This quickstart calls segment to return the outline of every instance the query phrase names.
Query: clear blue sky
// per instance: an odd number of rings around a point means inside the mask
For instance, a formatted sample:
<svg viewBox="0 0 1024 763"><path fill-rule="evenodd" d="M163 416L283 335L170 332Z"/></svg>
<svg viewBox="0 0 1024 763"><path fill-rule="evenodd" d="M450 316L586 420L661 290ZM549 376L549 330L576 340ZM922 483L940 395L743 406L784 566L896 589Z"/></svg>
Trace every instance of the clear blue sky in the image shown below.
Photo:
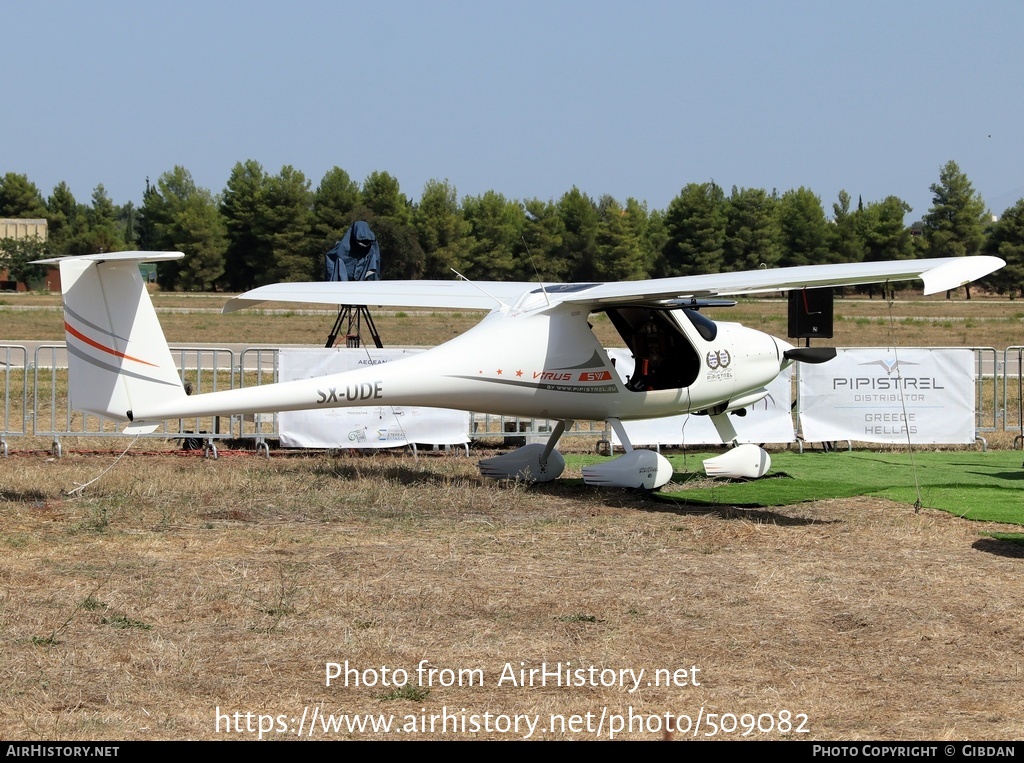
<svg viewBox="0 0 1024 763"><path fill-rule="evenodd" d="M145 181L181 164L199 184L220 193L235 162L254 158L273 174L287 163L304 172L315 188L326 171L337 164L360 183L372 170L392 173L406 194L417 200L427 179L449 179L462 197L493 189L511 198L556 199L575 184L592 196L636 197L662 210L686 183L713 180L724 187L812 188L829 211L841 188L868 203L895 193L913 206L908 223L926 213L941 165L954 159L997 215L1024 194L1024 4L1016 0L971 3L913 0L874 2L604 2L597 0L530 2L243 2L182 0L164 3L11 1L0 4L0 117L0 172L25 173L46 195L64 179L81 202L102 182L115 203L140 202Z"/></svg>

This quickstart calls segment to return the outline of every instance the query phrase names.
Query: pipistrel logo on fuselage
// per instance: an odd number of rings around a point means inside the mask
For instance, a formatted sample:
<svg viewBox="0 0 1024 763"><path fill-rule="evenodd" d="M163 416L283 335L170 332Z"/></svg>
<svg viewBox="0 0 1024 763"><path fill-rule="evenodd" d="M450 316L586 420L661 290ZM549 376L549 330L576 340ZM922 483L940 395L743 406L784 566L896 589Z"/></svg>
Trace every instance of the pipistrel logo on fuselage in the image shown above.
<svg viewBox="0 0 1024 763"><path fill-rule="evenodd" d="M705 360L708 370L706 376L706 381L718 381L733 379L733 371L730 367L732 362L731 354L725 349L713 350L706 353Z"/></svg>

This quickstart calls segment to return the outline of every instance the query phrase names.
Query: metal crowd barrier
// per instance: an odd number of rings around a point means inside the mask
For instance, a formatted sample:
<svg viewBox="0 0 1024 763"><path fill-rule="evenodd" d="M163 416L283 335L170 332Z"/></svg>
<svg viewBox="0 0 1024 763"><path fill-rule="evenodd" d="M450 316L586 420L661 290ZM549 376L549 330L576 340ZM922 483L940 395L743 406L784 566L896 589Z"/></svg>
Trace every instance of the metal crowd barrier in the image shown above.
<svg viewBox="0 0 1024 763"><path fill-rule="evenodd" d="M1024 380L1024 363L1022 359L1024 355L1024 346L1011 346L1004 349L1001 376L1003 383L1003 428L1007 431L1014 431L1018 433L1014 440L1014 448L1024 440Z"/></svg>
<svg viewBox="0 0 1024 763"><path fill-rule="evenodd" d="M72 409L69 399L65 344L55 343L37 346L30 363L28 350L22 345L0 345L0 368L3 396L0 426L0 452L7 456L11 437L47 437L56 456L62 453L62 437L122 437L118 422ZM1000 359L994 347L974 347L976 391L976 427L978 432L1003 431L1018 432L1014 445L1024 441L1024 390L1021 372L1024 346L1007 347ZM273 383L279 380L279 350L263 348L249 348L237 353L229 349L180 347L171 349L184 383L192 386L193 394ZM160 429L143 437L154 439L180 439L184 447L201 448L215 458L217 443L227 439L250 441L256 451L269 453L268 441L279 437L277 413L182 419L166 422ZM508 445L546 441L555 423L546 420L476 414L468 414L469 437L474 440L501 438ZM605 422L578 422L564 435L609 438Z"/></svg>
<svg viewBox="0 0 1024 763"><path fill-rule="evenodd" d="M279 381L279 349L248 348L241 351L239 362L239 387L249 387L272 383ZM258 413L241 416L239 431L239 439L251 439L256 450L265 455L269 455L268 439L276 439L279 432L278 413Z"/></svg>
<svg viewBox="0 0 1024 763"><path fill-rule="evenodd" d="M929 349L970 349L974 352L975 372L975 424L977 432L990 432L1005 428L1005 400L1000 400L1000 368L996 349L992 347L974 347L970 348L952 347L938 347Z"/></svg>
<svg viewBox="0 0 1024 763"><path fill-rule="evenodd" d="M8 456L8 437L28 435L28 415L27 350L24 346L10 345L0 345L0 370L3 374L3 420L0 424L0 452L4 456Z"/></svg>
<svg viewBox="0 0 1024 763"><path fill-rule="evenodd" d="M3 374L3 420L0 424L0 438L5 456L9 449L9 438L15 436L49 438L52 452L59 456L63 451L62 438L71 437L105 438L123 437L122 424L111 419L76 410L71 405L67 379L66 348L63 343L38 345L29 364L27 348L17 345L0 345L0 359L4 359ZM233 350L223 348L171 348L183 382L196 394L237 387L237 369ZM241 428L241 417L210 417L167 421L158 430L140 437L152 439L180 439L185 447L202 448L216 456L215 441L233 437ZM20 358L20 365L12 358Z"/></svg>

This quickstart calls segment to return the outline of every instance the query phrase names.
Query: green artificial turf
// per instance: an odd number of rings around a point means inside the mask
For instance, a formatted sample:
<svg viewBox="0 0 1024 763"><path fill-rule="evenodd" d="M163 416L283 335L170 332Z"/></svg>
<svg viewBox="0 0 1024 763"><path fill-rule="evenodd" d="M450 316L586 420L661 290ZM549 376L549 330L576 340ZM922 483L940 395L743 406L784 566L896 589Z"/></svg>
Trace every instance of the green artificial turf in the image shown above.
<svg viewBox="0 0 1024 763"><path fill-rule="evenodd" d="M1000 533L996 532L990 533L986 533L981 534L995 539L1014 543L1020 545L1024 545L1024 533Z"/></svg>
<svg viewBox="0 0 1024 763"><path fill-rule="evenodd" d="M807 501L858 496L877 496L913 505L917 500L919 486L921 506L945 511L970 519L1024 525L1024 471L1021 451L966 451L887 453L838 451L834 452L773 452L771 470L763 479L745 482L707 479L703 472L702 461L718 453L692 453L667 455L676 472L673 482L656 494L659 499L686 505L727 505L747 507L777 506Z"/></svg>

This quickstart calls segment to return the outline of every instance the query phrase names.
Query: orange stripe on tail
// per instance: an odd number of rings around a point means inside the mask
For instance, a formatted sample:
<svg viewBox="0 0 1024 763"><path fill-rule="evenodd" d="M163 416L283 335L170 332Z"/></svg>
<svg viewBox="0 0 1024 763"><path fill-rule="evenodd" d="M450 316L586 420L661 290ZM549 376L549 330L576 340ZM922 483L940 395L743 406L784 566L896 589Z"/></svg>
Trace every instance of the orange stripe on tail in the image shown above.
<svg viewBox="0 0 1024 763"><path fill-rule="evenodd" d="M151 367L158 367L157 364L151 363L125 354L103 345L89 338L72 327L65 321L64 325L67 332L78 339L93 347L111 355L121 358L138 362Z"/></svg>

